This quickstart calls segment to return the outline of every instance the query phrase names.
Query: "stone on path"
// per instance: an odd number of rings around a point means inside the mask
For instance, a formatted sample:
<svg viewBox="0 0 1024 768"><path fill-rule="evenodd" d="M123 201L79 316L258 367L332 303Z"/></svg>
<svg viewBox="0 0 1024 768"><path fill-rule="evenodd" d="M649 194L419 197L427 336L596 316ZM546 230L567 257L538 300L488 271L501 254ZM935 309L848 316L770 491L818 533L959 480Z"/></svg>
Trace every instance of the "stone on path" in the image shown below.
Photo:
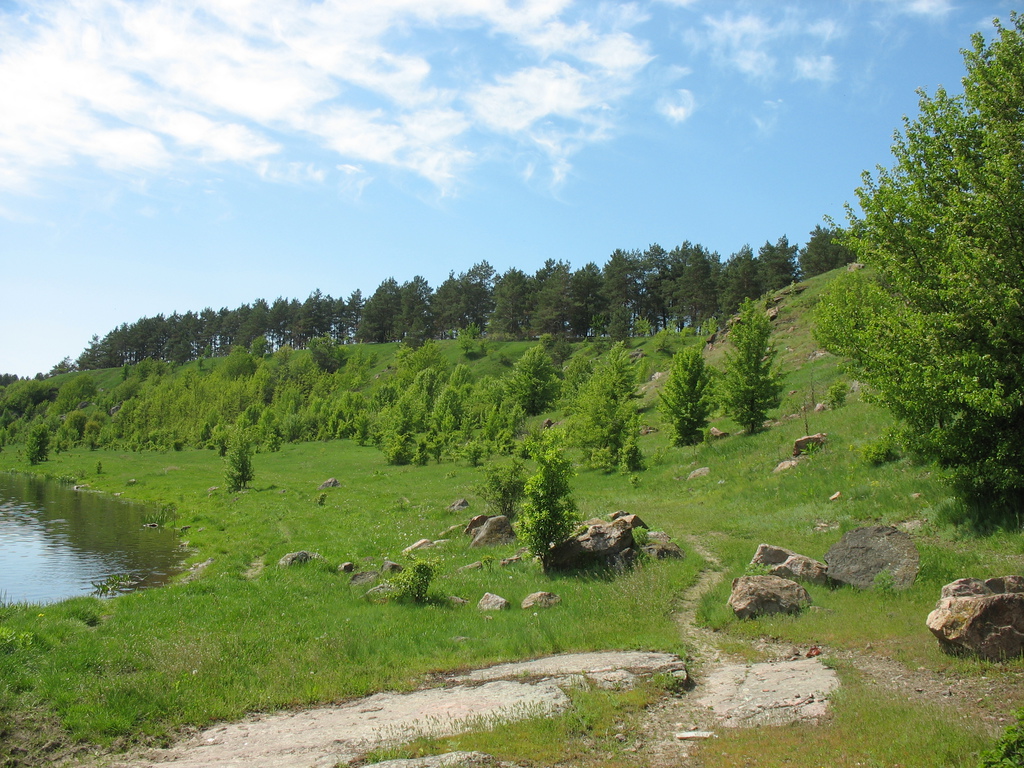
<svg viewBox="0 0 1024 768"><path fill-rule="evenodd" d="M897 589L905 589L913 584L919 568L919 555L911 536L891 526L870 526L850 531L828 550L825 556L829 577L834 581L864 589L872 588L878 575L887 570L892 574L893 586Z"/></svg>
<svg viewBox="0 0 1024 768"><path fill-rule="evenodd" d="M734 579L728 604L733 610L736 616L741 619L780 613L792 614L798 612L811 603L811 598L802 586L791 580L769 575L745 576Z"/></svg>
<svg viewBox="0 0 1024 768"><path fill-rule="evenodd" d="M783 725L794 721L815 720L826 714L829 694L839 686L838 675L815 658L791 661L744 665L728 665L712 672L704 684L698 703L709 708L724 727L746 727Z"/></svg>

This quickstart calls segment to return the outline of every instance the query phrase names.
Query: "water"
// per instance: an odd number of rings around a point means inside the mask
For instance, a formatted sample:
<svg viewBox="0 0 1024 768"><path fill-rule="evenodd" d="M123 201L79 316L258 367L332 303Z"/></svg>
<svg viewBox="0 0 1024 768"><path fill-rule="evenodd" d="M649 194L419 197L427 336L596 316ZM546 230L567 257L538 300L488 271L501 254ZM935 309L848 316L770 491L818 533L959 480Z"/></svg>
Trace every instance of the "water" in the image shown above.
<svg viewBox="0 0 1024 768"><path fill-rule="evenodd" d="M152 507L128 502L103 494L75 490L70 486L27 475L0 473L0 601L46 603L95 592L95 585L115 575L126 574L132 578L132 589L159 586L180 570L183 555L173 527L149 528L145 524L159 518Z"/></svg>

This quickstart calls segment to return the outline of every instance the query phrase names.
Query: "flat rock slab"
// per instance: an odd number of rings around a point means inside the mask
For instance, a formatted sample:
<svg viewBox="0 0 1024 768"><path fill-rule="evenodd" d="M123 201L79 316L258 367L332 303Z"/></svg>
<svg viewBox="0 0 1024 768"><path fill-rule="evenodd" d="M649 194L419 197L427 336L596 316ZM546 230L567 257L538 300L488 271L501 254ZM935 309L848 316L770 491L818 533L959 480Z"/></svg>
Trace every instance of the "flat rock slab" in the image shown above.
<svg viewBox="0 0 1024 768"><path fill-rule="evenodd" d="M790 661L744 665L728 665L713 672L704 683L699 703L711 710L724 727L750 727L766 725L781 725L797 721L816 720L826 714L829 695L840 684L836 673L822 664L817 658Z"/></svg>
<svg viewBox="0 0 1024 768"><path fill-rule="evenodd" d="M581 675L586 676L608 674L623 671L644 675L685 670L684 662L676 655L664 653L629 651L601 652L566 654L541 658L531 661L503 664L474 671L456 678L457 682L464 683L511 679Z"/></svg>
<svg viewBox="0 0 1024 768"><path fill-rule="evenodd" d="M561 711L570 704L567 695L553 683L527 684L497 679L484 685L422 690L404 694L381 693L341 706L250 718L245 721L213 727L170 749L151 751L149 760L115 763L120 768L152 768L171 766L178 768L328 768L354 760L372 748L408 741L419 736L443 736L474 728Z"/></svg>

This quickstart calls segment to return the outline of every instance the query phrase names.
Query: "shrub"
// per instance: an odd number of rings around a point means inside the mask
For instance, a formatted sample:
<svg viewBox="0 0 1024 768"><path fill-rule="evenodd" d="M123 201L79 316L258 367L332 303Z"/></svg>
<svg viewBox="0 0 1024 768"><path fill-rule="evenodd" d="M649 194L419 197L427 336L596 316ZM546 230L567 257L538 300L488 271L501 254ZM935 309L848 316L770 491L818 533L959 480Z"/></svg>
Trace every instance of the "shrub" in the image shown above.
<svg viewBox="0 0 1024 768"><path fill-rule="evenodd" d="M846 382L841 381L837 381L830 386L827 392L826 399L826 403L830 408L835 409L841 408L845 405L846 399L849 392L849 387Z"/></svg>
<svg viewBox="0 0 1024 768"><path fill-rule="evenodd" d="M417 560L408 567L388 579L388 583L391 587L388 597L401 601L422 602L426 599L428 591L436 570L436 563L431 560Z"/></svg>
<svg viewBox="0 0 1024 768"><path fill-rule="evenodd" d="M571 492L570 482L573 472L571 463L558 439L549 431L534 456L539 470L527 480L524 493L525 497L522 510L515 525L515 533L532 554L540 558L544 571L549 569L551 548L565 539L571 534L577 523L577 508Z"/></svg>
<svg viewBox="0 0 1024 768"><path fill-rule="evenodd" d="M26 456L31 465L35 465L47 460L49 453L50 433L45 423L39 422L32 427L29 432L26 443Z"/></svg>
<svg viewBox="0 0 1024 768"><path fill-rule="evenodd" d="M524 466L520 460L512 459L511 461L498 464L493 464L484 468L484 480L477 489L478 493L484 500L497 514L504 515L510 519L514 518L518 505L524 494L526 481Z"/></svg>
<svg viewBox="0 0 1024 768"><path fill-rule="evenodd" d="M248 431L237 427L231 439L226 458L225 482L228 491L233 492L246 489L253 480L254 476L252 461L252 446Z"/></svg>
<svg viewBox="0 0 1024 768"><path fill-rule="evenodd" d="M1009 726L992 749L982 752L978 768L1019 768L1024 765L1024 708L1015 713L1017 722Z"/></svg>

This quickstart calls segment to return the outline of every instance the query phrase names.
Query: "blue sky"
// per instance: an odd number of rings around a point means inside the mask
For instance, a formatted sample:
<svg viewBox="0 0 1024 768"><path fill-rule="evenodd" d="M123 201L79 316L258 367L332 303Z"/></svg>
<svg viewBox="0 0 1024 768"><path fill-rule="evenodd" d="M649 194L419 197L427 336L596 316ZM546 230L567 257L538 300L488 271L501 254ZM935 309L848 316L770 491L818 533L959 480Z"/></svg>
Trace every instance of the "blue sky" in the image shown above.
<svg viewBox="0 0 1024 768"><path fill-rule="evenodd" d="M991 18L1009 19L1010 3L980 0L641 0L629 3L517 0L0 0L0 329L0 372L32 375L84 350L91 336L143 317L283 297L303 299L316 288L335 297L422 275L434 286L486 258L500 273L513 266L532 273L548 258L603 264L613 249L699 242L723 256L785 236L800 244L826 214L841 219L864 170L891 163L889 147L903 116L917 114L917 88L960 90L962 55L973 31L991 32Z"/></svg>

